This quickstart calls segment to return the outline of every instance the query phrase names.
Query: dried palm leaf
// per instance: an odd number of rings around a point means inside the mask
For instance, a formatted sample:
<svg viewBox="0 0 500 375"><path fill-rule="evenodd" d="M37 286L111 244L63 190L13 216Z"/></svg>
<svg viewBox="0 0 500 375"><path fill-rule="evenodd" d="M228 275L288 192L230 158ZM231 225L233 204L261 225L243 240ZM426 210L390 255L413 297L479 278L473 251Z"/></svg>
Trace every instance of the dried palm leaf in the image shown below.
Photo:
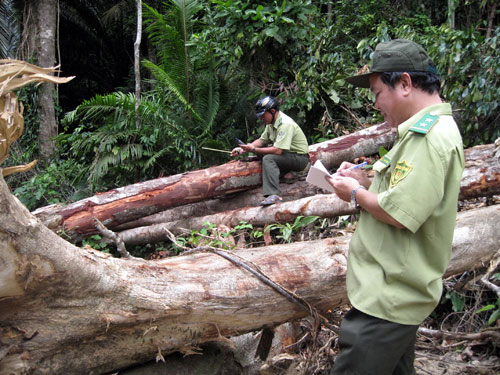
<svg viewBox="0 0 500 375"><path fill-rule="evenodd" d="M59 72L58 67L46 68L41 68L23 61L10 59L0 59L0 164L7 158L10 145L20 137L24 129L23 110L22 103L18 103L17 97L13 90L34 82L40 83L45 82L49 82L57 84L67 82L75 77L61 77L51 76L52 73ZM23 166L11 167L2 171L3 175L14 173L27 170L36 164L36 161Z"/></svg>

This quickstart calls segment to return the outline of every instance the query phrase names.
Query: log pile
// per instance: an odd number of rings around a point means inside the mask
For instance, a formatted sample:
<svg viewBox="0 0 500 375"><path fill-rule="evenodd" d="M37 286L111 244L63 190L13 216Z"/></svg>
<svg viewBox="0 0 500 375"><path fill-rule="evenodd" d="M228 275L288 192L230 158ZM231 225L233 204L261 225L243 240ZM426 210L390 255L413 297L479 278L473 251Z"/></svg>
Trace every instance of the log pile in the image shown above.
<svg viewBox="0 0 500 375"><path fill-rule="evenodd" d="M275 283L324 316L326 311L347 303L344 283L350 232L335 238L250 249L238 249L229 255L201 250L189 255L148 261L136 258L118 259L89 248L77 248L54 233L62 228L77 238L84 238L95 230L94 216L112 230L119 228L120 237L129 244L164 240L167 230L198 227L205 220L233 225L243 220L262 225L271 222L289 222L298 216L314 215L332 217L354 212L332 194L324 195L301 181L284 187L289 201L266 208L257 207L260 178L260 163L231 162L221 166L133 185L87 199L65 207L57 206L35 212L43 222L28 212L10 192L0 177L0 203L5 209L0 212L0 264L4 265L0 277L0 374L81 374L101 374L114 371L176 351L190 353L199 345L305 317L308 313L303 304L295 303L254 275L253 270ZM485 265L498 250L500 213L500 204L459 213L453 244L453 257L446 275L454 275ZM466 151L468 173L464 173L461 194L463 198L498 194L500 169L498 164L500 144L479 146ZM323 148L311 146L312 160L319 154L329 169L335 168L343 160L327 157ZM384 144L393 134L384 132L376 135ZM361 151L351 151L349 160L363 156ZM368 136L361 138L362 142L371 141L378 150L378 143ZM341 149L343 140L330 141ZM157 232L150 229L160 226Z"/></svg>
<svg viewBox="0 0 500 375"><path fill-rule="evenodd" d="M354 213L336 197L317 196L323 192L301 180L291 185L282 184L284 203L265 209L258 206L262 196L260 162L249 162L233 161L219 166L135 184L87 198L64 207L57 205L37 210L32 213L42 220L46 226L57 232L63 232L76 241L97 233L94 218L98 219L109 229L120 233L127 244L141 244L166 240L164 228L179 233L183 228L200 229L204 222L233 226L243 220L260 225L272 223L293 221L297 216L313 215L331 217ZM343 160L351 160L376 153L379 147L386 147L394 141L394 133L383 124L309 147L311 161L320 159L330 171L339 166ZM460 199L465 199L500 194L500 143L473 147L465 150L466 165L461 186ZM329 208L322 207L321 202L332 204Z"/></svg>

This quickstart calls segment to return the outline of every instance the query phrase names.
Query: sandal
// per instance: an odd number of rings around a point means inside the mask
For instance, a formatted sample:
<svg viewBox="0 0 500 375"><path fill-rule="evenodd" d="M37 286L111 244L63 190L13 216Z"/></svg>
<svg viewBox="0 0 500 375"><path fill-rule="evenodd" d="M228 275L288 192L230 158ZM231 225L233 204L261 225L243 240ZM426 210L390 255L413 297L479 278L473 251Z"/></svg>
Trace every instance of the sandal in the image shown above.
<svg viewBox="0 0 500 375"><path fill-rule="evenodd" d="M268 206L276 203L280 203L282 200L282 198L280 196L276 195L270 195L259 204L263 206Z"/></svg>

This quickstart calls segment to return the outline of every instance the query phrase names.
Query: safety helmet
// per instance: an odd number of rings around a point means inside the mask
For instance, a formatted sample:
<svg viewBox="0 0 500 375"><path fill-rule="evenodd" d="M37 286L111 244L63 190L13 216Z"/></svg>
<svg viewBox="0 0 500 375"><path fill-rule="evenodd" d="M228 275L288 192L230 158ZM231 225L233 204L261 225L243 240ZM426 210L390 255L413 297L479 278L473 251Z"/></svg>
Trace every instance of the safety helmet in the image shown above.
<svg viewBox="0 0 500 375"><path fill-rule="evenodd" d="M255 109L256 109L256 117L260 117L267 111L274 108L277 112L279 109L279 104L275 98L271 96L267 96L262 98L257 101Z"/></svg>

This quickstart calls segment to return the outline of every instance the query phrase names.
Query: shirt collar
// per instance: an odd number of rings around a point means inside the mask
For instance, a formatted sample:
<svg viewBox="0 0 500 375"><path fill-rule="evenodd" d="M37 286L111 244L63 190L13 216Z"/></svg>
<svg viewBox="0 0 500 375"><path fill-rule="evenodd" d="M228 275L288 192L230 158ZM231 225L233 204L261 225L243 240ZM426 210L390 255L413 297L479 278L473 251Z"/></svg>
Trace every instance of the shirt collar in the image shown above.
<svg viewBox="0 0 500 375"><path fill-rule="evenodd" d="M418 112L407 120L398 126L397 131L397 137L398 139L402 138L417 121L422 118L425 114L429 113L435 115L452 115L452 111L450 103L439 103L441 104L436 104L425 108Z"/></svg>
<svg viewBox="0 0 500 375"><path fill-rule="evenodd" d="M276 129L281 125L282 121L282 115L281 111L279 111L277 116L276 116L274 124L267 124L269 125Z"/></svg>

